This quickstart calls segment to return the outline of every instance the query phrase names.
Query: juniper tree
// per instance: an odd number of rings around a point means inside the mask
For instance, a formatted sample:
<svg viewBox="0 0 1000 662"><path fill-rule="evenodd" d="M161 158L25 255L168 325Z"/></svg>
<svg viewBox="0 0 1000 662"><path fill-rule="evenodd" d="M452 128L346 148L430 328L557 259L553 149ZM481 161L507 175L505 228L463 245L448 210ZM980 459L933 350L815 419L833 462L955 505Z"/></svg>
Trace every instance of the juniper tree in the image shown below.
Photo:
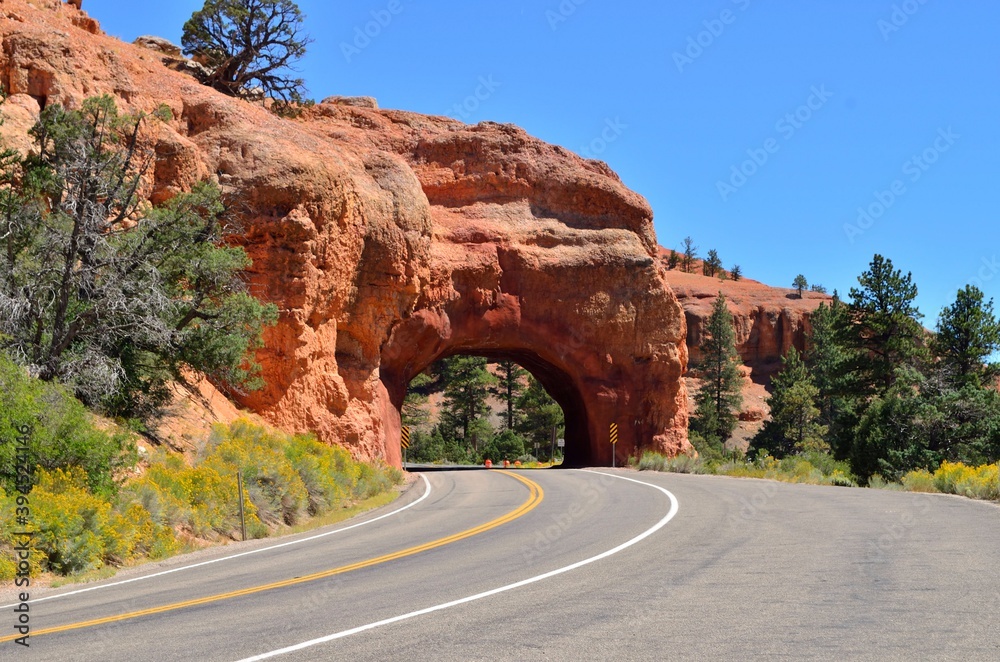
<svg viewBox="0 0 1000 662"><path fill-rule="evenodd" d="M672 270L676 269L680 261L680 257L675 249L671 249L668 260L668 269Z"/></svg>
<svg viewBox="0 0 1000 662"><path fill-rule="evenodd" d="M134 416L153 414L166 398L165 382L188 366L235 388L256 386L256 365L248 352L259 343L262 326L276 319L276 308L251 298L240 274L251 264L242 248L223 245L224 209L219 190L206 182L154 209L138 195L139 185L153 163L154 154L144 129L150 118L119 114L111 97L84 100L80 110L70 111L54 104L46 107L30 133L35 143L30 156L23 159L8 152L3 155L0 203L0 347L41 379L65 381L90 405L102 405L113 413Z"/></svg>
<svg viewBox="0 0 1000 662"><path fill-rule="evenodd" d="M195 11L183 27L182 43L185 53L194 57L211 70L205 83L229 95L246 98L272 97L285 102L301 101L304 81L289 75L292 65L305 54L307 45L311 40L302 31L303 15L293 0L206 0L201 10Z"/></svg>

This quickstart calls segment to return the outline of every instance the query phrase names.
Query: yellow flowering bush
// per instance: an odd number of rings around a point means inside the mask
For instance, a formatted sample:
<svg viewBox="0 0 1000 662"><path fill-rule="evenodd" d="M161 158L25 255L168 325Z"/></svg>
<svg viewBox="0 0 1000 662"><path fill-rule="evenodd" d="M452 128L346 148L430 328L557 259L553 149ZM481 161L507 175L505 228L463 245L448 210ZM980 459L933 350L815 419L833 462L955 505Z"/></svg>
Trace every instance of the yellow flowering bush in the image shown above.
<svg viewBox="0 0 1000 662"><path fill-rule="evenodd" d="M977 467L970 467L960 463L943 462L934 475L934 485L941 492L956 494L977 499L1000 499L1000 477L998 477L998 465L985 465Z"/></svg>

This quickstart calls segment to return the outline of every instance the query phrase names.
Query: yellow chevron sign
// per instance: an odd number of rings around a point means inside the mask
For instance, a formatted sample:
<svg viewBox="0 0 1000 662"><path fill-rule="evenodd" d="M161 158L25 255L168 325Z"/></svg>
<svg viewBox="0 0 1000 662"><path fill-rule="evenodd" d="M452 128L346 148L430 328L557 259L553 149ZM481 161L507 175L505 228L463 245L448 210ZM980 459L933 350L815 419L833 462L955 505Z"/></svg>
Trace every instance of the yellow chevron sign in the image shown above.
<svg viewBox="0 0 1000 662"><path fill-rule="evenodd" d="M407 426L403 426L401 430L401 446L404 450L408 448L410 444L410 428Z"/></svg>
<svg viewBox="0 0 1000 662"><path fill-rule="evenodd" d="M613 445L617 443L618 439L618 427L616 423L610 423L610 443Z"/></svg>

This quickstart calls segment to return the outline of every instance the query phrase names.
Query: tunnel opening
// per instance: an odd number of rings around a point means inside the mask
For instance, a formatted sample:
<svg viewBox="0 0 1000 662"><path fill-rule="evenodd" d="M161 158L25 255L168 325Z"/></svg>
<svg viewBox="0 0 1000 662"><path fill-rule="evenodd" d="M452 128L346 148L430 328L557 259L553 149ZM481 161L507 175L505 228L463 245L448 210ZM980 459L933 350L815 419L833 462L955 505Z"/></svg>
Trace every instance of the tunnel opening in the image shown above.
<svg viewBox="0 0 1000 662"><path fill-rule="evenodd" d="M431 439L432 453L435 445L465 443L471 449L466 457L470 463L481 463L488 454L497 454L491 461L500 465L507 458L510 462L530 456L546 463L555 460L554 466L570 467L596 464L591 454L592 441L583 397L575 387L570 376L530 349L462 349L441 352L401 375L386 370L382 376L401 427L409 428L409 444L425 444ZM482 424L463 429L445 413L441 366L464 359L480 360L483 365L490 365L493 392L491 396L492 430L483 430ZM521 369L524 374L519 378L521 389L517 396L528 395L528 402L515 403L514 414L517 420L512 430L507 419L505 385L507 378L505 364ZM430 395L429 390L435 390L436 399L430 405L437 415L433 422L422 419L413 411L414 393ZM547 400L555 407L558 417L537 410L545 405L536 400ZM511 436L520 437L523 453L513 456L518 444ZM407 457L425 458L419 447ZM432 389L425 387L429 379L434 384Z"/></svg>

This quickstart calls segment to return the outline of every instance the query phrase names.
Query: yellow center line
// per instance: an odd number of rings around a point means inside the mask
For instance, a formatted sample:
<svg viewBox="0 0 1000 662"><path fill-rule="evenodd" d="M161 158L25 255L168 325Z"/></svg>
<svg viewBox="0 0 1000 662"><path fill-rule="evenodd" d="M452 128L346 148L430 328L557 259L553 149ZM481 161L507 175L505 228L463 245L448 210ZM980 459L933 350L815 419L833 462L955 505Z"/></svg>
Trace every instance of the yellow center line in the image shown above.
<svg viewBox="0 0 1000 662"><path fill-rule="evenodd" d="M388 562L447 545L485 532L517 519L537 507L544 497L544 492L538 484L522 476L509 472L500 470L496 472L513 477L527 486L529 490L529 498L517 508L489 522L443 538L371 559L311 574L258 586L127 613L38 630L30 633L32 637L84 628L192 607L313 581ZM11 641L20 636L16 634L0 638L0 643Z"/></svg>

